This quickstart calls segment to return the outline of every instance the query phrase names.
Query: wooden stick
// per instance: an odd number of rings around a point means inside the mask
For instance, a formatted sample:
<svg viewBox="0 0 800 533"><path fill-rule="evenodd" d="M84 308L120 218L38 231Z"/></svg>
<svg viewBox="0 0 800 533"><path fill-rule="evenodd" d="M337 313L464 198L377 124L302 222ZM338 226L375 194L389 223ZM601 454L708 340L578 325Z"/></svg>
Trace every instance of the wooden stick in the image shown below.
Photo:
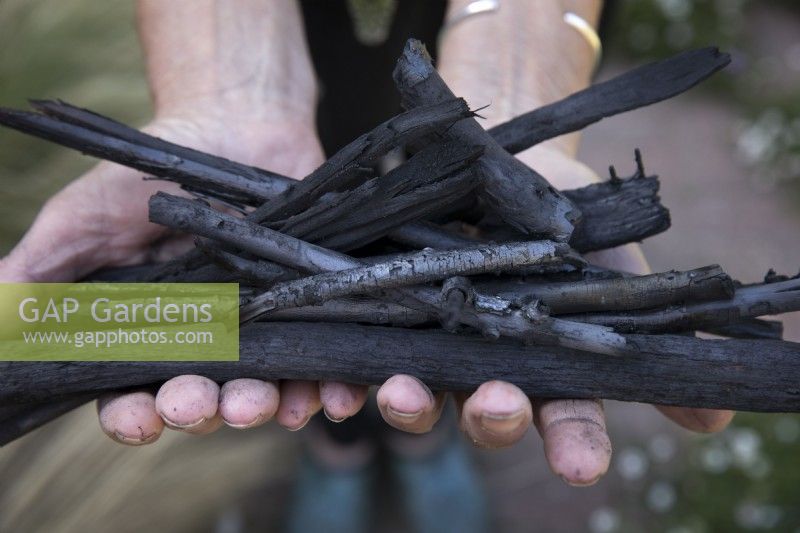
<svg viewBox="0 0 800 533"><path fill-rule="evenodd" d="M459 143L436 143L417 153L406 162L384 176L370 180L355 189L336 194L332 194L308 209L284 221L268 224L273 228L290 235L343 251L366 245L404 223L428 216L448 214L450 207L469 196L477 184L477 178L471 168L472 164L483 152L482 147L466 146ZM258 216L249 216L249 220L257 220Z"/></svg>
<svg viewBox="0 0 800 533"><path fill-rule="evenodd" d="M721 326L708 326L704 327L703 331L725 337L747 339L760 339L781 340L783 337L783 325L782 321L753 318L747 318Z"/></svg>
<svg viewBox="0 0 800 533"><path fill-rule="evenodd" d="M669 211L661 203L659 195L659 182L657 176L647 176L637 170L632 177L616 179L562 192L581 212L583 216L577 224L569 242L574 249L582 253L610 248L633 242L637 242L667 230L671 224ZM468 242L475 243L480 241L448 232L433 224L421 222L411 226L407 224L396 228L388 234L392 239L416 248L430 247L441 249L464 247ZM487 235L486 239L499 240L525 240L527 235L507 228L503 233Z"/></svg>
<svg viewBox="0 0 800 533"><path fill-rule="evenodd" d="M729 55L721 52L716 48L710 47L681 53L667 59L642 66L573 94L561 100L519 116L488 131L500 146L512 153L517 153L546 140L581 129L604 118L655 103L675 96L693 87L729 64L731 59Z"/></svg>
<svg viewBox="0 0 800 533"><path fill-rule="evenodd" d="M463 118L472 117L471 113L464 100L453 97L445 101L439 101L427 106L423 106L396 116L356 139L336 153L311 174L268 203L263 204L252 215L252 219L260 223L277 221L299 213L310 207L325 193L349 188L363 176L365 168L375 165L380 157L397 147L404 146L413 141L444 130ZM367 176L372 176L372 172L368 172Z"/></svg>
<svg viewBox="0 0 800 533"><path fill-rule="evenodd" d="M637 170L629 179L619 179L614 172L611 180L563 192L580 209L583 216L569 242L571 246L582 253L616 247L627 243L640 241L669 229L671 223L669 211L662 205L658 194L660 185L657 176L646 176L641 160L641 154L637 148L636 152Z"/></svg>
<svg viewBox="0 0 800 533"><path fill-rule="evenodd" d="M150 220L175 229L220 241L267 259L310 272L338 271L361 266L359 261L343 254L322 248L241 219L219 212L199 203L164 193L158 193L150 198ZM472 304L462 309L458 318L461 323L475 328L489 336L505 336L531 342L555 344L613 355L625 354L629 349L624 338L614 333L610 328L563 320L550 317L534 306L519 310L513 308L508 302L496 297L486 296L476 292ZM441 307L441 297L436 290L426 287L381 290L380 296L410 308L425 312L447 313Z"/></svg>
<svg viewBox="0 0 800 533"><path fill-rule="evenodd" d="M209 167L240 175L264 187L262 194L271 197L287 189L295 180L268 170L232 161L222 157L172 143L152 136L107 117L59 100L30 100L31 106L38 111L64 122L92 130L129 143L174 155L181 158L195 161Z"/></svg>
<svg viewBox="0 0 800 533"><path fill-rule="evenodd" d="M454 251L423 251L388 262L325 273L273 285L270 289L256 296L240 310L240 319L245 321L274 310L317 304L333 298L372 293L379 290L438 281L451 276L461 276L503 271L510 268L535 265L559 261L559 255L568 251L567 246L549 241L531 241L520 243L480 246Z"/></svg>
<svg viewBox="0 0 800 533"><path fill-rule="evenodd" d="M296 271L272 262L242 257L223 249L220 243L213 243L201 238L195 238L195 245L212 260L228 270L257 285L269 286L281 281L296 280L299 276Z"/></svg>
<svg viewBox="0 0 800 533"><path fill-rule="evenodd" d="M279 323L255 323L241 329L239 362L147 363L0 363L0 404L50 401L88 392L94 394L126 387L159 383L180 374L201 374L220 382L236 378L332 380L378 385L396 373L406 373L420 377L431 389L447 391L471 391L486 380L497 379L513 382L527 394L541 398L601 398L692 407L735 409L749 411L800 412L800 390L796 379L800 372L800 345L781 341L703 340L690 337L633 335L628 338L638 346L641 354L620 359L557 347L527 347L511 340L490 341L476 336L450 334L440 330L414 330L347 324Z"/></svg>
<svg viewBox="0 0 800 533"><path fill-rule="evenodd" d="M510 225L524 233L542 235L555 240L567 241L573 230L573 225L580 217L579 211L568 199L549 184L544 178L507 152L473 119L464 119L448 130L448 135L471 145L485 145L485 154L479 161L482 184L481 194L494 211ZM407 43L394 71L395 84L400 92L404 107L411 108L450 100L455 96L432 66L431 59L422 43L411 38Z"/></svg>
<svg viewBox="0 0 800 533"><path fill-rule="evenodd" d="M135 168L164 179L175 179L194 194L211 196L237 208L243 205L257 205L287 190L295 181L287 177L238 163L161 140L94 113L63 103L37 101L35 106L46 111L48 116L0 108L0 123L28 134L34 135L82 152ZM653 181L625 180L616 187L610 183L563 192L585 214L585 222L579 223L571 243L578 251L589 251L644 239L669 227L669 216L657 197L658 185L654 178L646 178ZM418 229L401 226L391 229L389 236L418 248L430 247L439 248L449 240L447 234L429 226L423 234ZM185 270L183 265L175 262L172 272ZM150 279L159 280L169 273L156 273ZM612 209L617 202L625 202L625 209ZM176 169L175 161L182 162ZM194 259L204 256L195 254Z"/></svg>
<svg viewBox="0 0 800 533"><path fill-rule="evenodd" d="M102 159L110 160L161 178L171 180L203 190L220 192L230 199L233 190L243 204L261 203L275 196L276 192L273 186L278 180L268 178L256 172L245 174L239 168L229 169L221 165L212 167L206 159L202 162L157 149L108 136L91 129L63 122L51 117L34 113L0 108L0 123L11 128L45 139Z"/></svg>
<svg viewBox="0 0 800 533"><path fill-rule="evenodd" d="M702 302L684 306L649 311L608 313L592 313L569 315L570 320L609 326L619 332L658 333L698 330L704 331L755 317L778 314L800 310L800 276L788 280L738 287L732 299L723 301Z"/></svg>
<svg viewBox="0 0 800 533"><path fill-rule="evenodd" d="M435 313L428 313L412 309L390 302L385 302L374 298L364 297L352 297L328 300L320 304L276 310L259 317L258 322L288 321L368 324L398 327L413 327L425 324L437 324L441 318Z"/></svg>
<svg viewBox="0 0 800 533"><path fill-rule="evenodd" d="M717 264L684 272L672 271L642 276L614 279L589 280L577 282L543 283L528 283L512 280L492 281L478 285L483 291L503 298L516 305L521 307L537 300L548 307L552 314L609 311L625 311L661 307L679 303L731 299L734 294L734 282Z"/></svg>

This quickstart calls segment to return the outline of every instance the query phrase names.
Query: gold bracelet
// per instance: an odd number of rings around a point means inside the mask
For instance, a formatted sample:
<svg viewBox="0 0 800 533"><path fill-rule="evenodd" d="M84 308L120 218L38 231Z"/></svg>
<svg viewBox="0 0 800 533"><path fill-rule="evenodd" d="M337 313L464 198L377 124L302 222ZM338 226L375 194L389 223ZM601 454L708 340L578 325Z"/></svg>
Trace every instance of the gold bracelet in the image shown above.
<svg viewBox="0 0 800 533"><path fill-rule="evenodd" d="M602 44L598 34L592 26L583 18L573 12L567 12L562 16L565 23L573 28L584 38L591 48L594 54L594 70L598 67L600 63L602 55Z"/></svg>

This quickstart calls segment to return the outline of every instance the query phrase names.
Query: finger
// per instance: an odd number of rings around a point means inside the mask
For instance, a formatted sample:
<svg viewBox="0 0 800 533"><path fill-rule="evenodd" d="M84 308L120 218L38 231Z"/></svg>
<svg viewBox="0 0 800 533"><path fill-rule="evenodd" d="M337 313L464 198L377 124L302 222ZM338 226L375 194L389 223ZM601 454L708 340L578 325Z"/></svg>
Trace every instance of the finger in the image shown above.
<svg viewBox="0 0 800 533"><path fill-rule="evenodd" d="M638 274L647 274L652 272L639 245L631 243L625 245L585 254L585 258L593 264L611 269Z"/></svg>
<svg viewBox="0 0 800 533"><path fill-rule="evenodd" d="M158 184L140 179L136 172L118 165L103 162L48 200L23 238L0 264L0 278L9 281L70 281L81 278L102 266L132 264L144 261L149 252L149 243L164 234L164 228L147 222L147 198L161 188ZM169 184L167 189L174 189L174 185Z"/></svg>
<svg viewBox="0 0 800 533"><path fill-rule="evenodd" d="M256 379L236 379L223 384L219 394L219 414L227 425L237 429L245 429L258 426L270 420L276 414L279 404L280 396L277 384Z"/></svg>
<svg viewBox="0 0 800 533"><path fill-rule="evenodd" d="M339 382L332 382L324 381L319 383L319 394L321 403L326 417L334 422L340 422L349 417L357 413L363 406L366 401L368 392L368 387L359 385L348 384Z"/></svg>
<svg viewBox="0 0 800 533"><path fill-rule="evenodd" d="M445 397L443 393L435 395L417 378L406 375L395 375L386 381L379 389L377 395L377 403L380 411L385 421L397 429L412 433L424 433L430 431L440 417Z"/></svg>
<svg viewBox="0 0 800 533"><path fill-rule="evenodd" d="M291 431L296 431L303 428L314 414L320 410L319 387L316 381L283 381L280 385L280 402L276 416L277 423Z"/></svg>
<svg viewBox="0 0 800 533"><path fill-rule="evenodd" d="M193 434L206 434L214 431L222 425L222 417L218 415L219 387L214 381L202 376L190 375L184 375L173 378L162 385L156 397L156 410L169 428Z"/></svg>
<svg viewBox="0 0 800 533"><path fill-rule="evenodd" d="M659 411L674 422L688 430L703 433L714 433L722 430L730 423L736 413L728 410L720 410L696 408L686 408L667 406L655 406Z"/></svg>
<svg viewBox="0 0 800 533"><path fill-rule="evenodd" d="M100 425L104 433L119 443L130 445L141 445L153 443L159 438L165 425L156 411L154 396L145 391L123 394L106 394L98 399L97 408Z"/></svg>
<svg viewBox="0 0 800 533"><path fill-rule="evenodd" d="M552 470L569 484L576 486L586 486L594 484L608 469L612 453L611 444L606 431L605 420L601 401L591 400L552 400L537 403L534 408L534 421L544 441L545 455Z"/></svg>
<svg viewBox="0 0 800 533"><path fill-rule="evenodd" d="M524 436L530 425L533 417L531 403L525 394L517 387L508 383L500 381L491 381L483 384L464 402L460 418L462 427L476 444L483 447L494 448L509 446L517 442Z"/></svg>

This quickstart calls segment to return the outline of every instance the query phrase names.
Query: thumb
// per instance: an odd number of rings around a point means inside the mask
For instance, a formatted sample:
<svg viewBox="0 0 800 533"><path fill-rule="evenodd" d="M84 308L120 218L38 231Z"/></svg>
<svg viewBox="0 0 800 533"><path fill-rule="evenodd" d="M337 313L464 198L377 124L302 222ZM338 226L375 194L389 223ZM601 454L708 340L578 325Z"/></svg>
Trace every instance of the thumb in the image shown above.
<svg viewBox="0 0 800 533"><path fill-rule="evenodd" d="M81 238L82 230L80 221L71 220L69 212L65 211L57 195L45 205L23 238L0 263L0 280L7 282L66 282L73 281L87 271L97 268L91 259L93 255L87 249L92 243L92 238Z"/></svg>
<svg viewBox="0 0 800 533"><path fill-rule="evenodd" d="M77 280L104 266L118 266L142 262L151 256L150 244L164 234L164 229L147 221L147 200L159 187L157 183L141 180L135 171L107 163L101 163L86 175L70 184L46 203L25 236L9 254L0 261L0 282L68 282Z"/></svg>

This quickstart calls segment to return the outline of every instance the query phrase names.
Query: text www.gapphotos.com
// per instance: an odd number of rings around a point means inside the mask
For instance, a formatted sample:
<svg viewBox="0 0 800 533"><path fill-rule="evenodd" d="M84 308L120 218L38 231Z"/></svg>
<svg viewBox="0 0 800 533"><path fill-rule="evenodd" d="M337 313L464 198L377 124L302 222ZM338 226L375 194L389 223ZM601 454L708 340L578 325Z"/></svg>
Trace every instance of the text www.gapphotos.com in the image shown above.
<svg viewBox="0 0 800 533"><path fill-rule="evenodd" d="M185 345L190 344L213 344L214 340L213 331L180 331L172 332L140 330L125 330L120 328L116 330L82 331L73 332L53 331L44 331L22 332L23 338L26 344L58 345L68 345L80 348L90 346L95 348L122 345L171 344Z"/></svg>

